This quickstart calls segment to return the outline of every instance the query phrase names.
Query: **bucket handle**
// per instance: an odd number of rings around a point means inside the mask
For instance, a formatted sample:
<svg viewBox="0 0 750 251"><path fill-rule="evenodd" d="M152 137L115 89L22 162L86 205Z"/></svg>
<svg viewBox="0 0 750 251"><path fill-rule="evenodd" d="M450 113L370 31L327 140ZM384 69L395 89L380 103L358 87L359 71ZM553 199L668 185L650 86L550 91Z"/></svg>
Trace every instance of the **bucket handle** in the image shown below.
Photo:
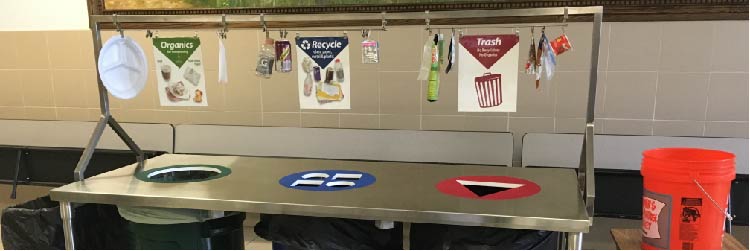
<svg viewBox="0 0 750 251"><path fill-rule="evenodd" d="M726 218L730 221L734 220L733 219L733 217L728 213L727 209L725 209L719 206L718 204L706 191L697 180L698 179L693 179L694 182L697 186L706 196L712 203L716 208L725 214Z"/></svg>

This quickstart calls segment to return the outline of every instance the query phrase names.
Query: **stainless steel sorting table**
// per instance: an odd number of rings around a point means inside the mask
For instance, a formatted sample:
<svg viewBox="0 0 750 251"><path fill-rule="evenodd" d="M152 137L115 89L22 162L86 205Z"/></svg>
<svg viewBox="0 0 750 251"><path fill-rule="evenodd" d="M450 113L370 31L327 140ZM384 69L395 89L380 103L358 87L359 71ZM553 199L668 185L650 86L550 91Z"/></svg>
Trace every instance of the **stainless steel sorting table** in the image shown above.
<svg viewBox="0 0 750 251"><path fill-rule="evenodd" d="M233 170L230 175L217 179L198 182L176 183L162 183L146 182L136 179L133 174L135 164L54 189L50 193L52 199L60 202L66 234L71 234L70 203L95 203L125 206L144 206L168 208L185 208L326 217L332 217L418 223L431 223L523 229L549 230L570 233L568 241L580 242L580 233L588 231L590 222L577 186L576 172L571 169L545 168L529 168L411 163L251 157L184 155L167 154L148 160L144 170L174 165L208 164L225 166ZM485 200L461 198L442 194L436 190L435 185L444 179L468 175L512 176L533 181L541 187L541 192L530 197L508 200ZM281 178L292 173L323 169L354 170L370 173L378 179L374 184L358 189L330 192L313 192L286 188L278 183Z"/></svg>

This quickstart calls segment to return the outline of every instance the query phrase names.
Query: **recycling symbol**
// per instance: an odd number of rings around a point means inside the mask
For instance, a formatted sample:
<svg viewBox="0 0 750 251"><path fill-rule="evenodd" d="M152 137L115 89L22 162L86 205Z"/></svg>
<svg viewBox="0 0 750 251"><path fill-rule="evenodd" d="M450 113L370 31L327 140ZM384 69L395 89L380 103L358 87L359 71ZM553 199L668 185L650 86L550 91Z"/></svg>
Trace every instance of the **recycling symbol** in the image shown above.
<svg viewBox="0 0 750 251"><path fill-rule="evenodd" d="M301 44L300 43L300 47L305 50L311 49L310 48L311 46L308 40L303 40Z"/></svg>

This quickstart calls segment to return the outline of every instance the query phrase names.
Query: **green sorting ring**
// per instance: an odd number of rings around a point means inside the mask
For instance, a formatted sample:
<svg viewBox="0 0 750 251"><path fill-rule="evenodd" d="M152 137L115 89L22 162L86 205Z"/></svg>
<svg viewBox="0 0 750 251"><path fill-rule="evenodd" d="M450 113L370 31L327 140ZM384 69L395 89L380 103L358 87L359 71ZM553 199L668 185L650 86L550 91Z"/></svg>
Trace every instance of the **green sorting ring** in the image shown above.
<svg viewBox="0 0 750 251"><path fill-rule="evenodd" d="M177 183L198 182L216 179L221 178L227 176L231 173L231 169L224 166L216 165L209 165L197 164L195 165L174 165L152 169L139 172L135 174L136 178L142 181L148 182L163 183ZM170 169L183 169L185 168L215 169L218 169L219 172L214 175L203 178L195 179L173 180L158 179L154 179L150 178L151 174L157 173L163 171ZM197 170L200 171L215 172L212 170ZM186 170L189 171L197 171L195 170Z"/></svg>

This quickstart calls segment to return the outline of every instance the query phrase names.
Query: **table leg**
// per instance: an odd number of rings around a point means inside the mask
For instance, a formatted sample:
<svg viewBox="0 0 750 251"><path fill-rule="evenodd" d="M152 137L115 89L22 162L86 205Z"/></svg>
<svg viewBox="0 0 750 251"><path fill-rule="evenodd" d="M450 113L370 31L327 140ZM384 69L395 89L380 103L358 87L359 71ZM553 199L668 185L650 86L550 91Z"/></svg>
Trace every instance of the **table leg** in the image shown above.
<svg viewBox="0 0 750 251"><path fill-rule="evenodd" d="M75 244L73 232L72 218L73 216L73 210L70 202L64 201L60 201L60 210L65 240L65 248L68 250L75 250Z"/></svg>
<svg viewBox="0 0 750 251"><path fill-rule="evenodd" d="M582 250L582 233L580 232L570 232L569 233L565 233L566 235L567 250Z"/></svg>

